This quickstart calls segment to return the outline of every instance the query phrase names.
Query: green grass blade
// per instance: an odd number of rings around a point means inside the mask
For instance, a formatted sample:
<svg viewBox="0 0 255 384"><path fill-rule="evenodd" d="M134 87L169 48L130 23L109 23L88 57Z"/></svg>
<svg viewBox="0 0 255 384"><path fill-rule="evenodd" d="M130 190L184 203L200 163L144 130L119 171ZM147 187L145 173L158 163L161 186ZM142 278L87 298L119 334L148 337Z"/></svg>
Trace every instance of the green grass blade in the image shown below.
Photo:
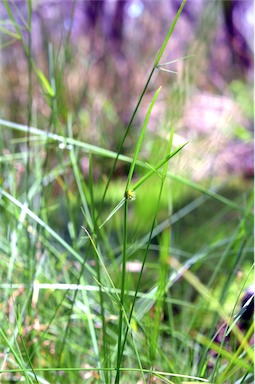
<svg viewBox="0 0 255 384"><path fill-rule="evenodd" d="M120 379L120 369L122 358L122 345L123 323L123 312L122 310L124 307L125 281L126 279L126 258L127 252L126 254L127 246L127 226L128 206L128 202L125 198L124 206L123 231L123 237L122 260L122 265L121 280L120 309L119 313L118 334L118 343L117 352L116 373L115 384L118 384Z"/></svg>
<svg viewBox="0 0 255 384"><path fill-rule="evenodd" d="M0 27L0 31L1 31L7 35L14 38L16 40L21 40L21 36L19 34L12 32L5 28L1 26Z"/></svg>
<svg viewBox="0 0 255 384"><path fill-rule="evenodd" d="M154 63L154 67L157 67L166 47L171 36L175 28L177 22L184 7L187 0L183 0L176 15L172 24L162 45L158 53Z"/></svg>
<svg viewBox="0 0 255 384"><path fill-rule="evenodd" d="M37 375L35 371L31 360L29 355L23 336L21 331L19 335L20 337L22 346L25 353L25 355L29 364L29 365L31 368L32 372L34 376L35 382L39 384L37 377Z"/></svg>
<svg viewBox="0 0 255 384"><path fill-rule="evenodd" d="M32 134L37 135L47 142L55 141L64 145L64 146L73 145L78 147L82 149L88 153L93 153L97 155L114 159L116 158L116 152L109 150L104 149L104 148L89 144L81 141L42 130L34 127L30 127L1 119L0 120L0 125L26 133L29 132ZM127 156L119 155L120 160L128 162L132 162L131 158Z"/></svg>
<svg viewBox="0 0 255 384"><path fill-rule="evenodd" d="M136 147L135 152L132 163L131 162L130 170L128 175L126 187L126 191L128 191L130 186L131 181L135 167L137 159L142 143L147 127L150 116L154 105L161 89L161 87L159 87L155 93L151 102L144 121L140 136L139 137Z"/></svg>
<svg viewBox="0 0 255 384"><path fill-rule="evenodd" d="M75 145L83 150L88 153L93 153L97 155L115 159L117 154L115 152L96 146L73 139L41 130L37 128L32 127L28 127L24 125L15 123L0 119L0 125L13 129L20 131L27 132L30 130L31 134L40 135L46 142L51 140L56 141L65 145ZM206 195L216 200L229 207L239 211L244 212L244 208L229 199L199 184L184 177L175 174L170 171L168 174L170 178L197 191ZM123 161L127 162L132 163L132 158L120 154L118 158ZM149 168L149 166L143 162L137 160L136 164L144 168Z"/></svg>
<svg viewBox="0 0 255 384"><path fill-rule="evenodd" d="M17 363L20 368L20 372L24 373L25 376L28 381L29 382L33 383L32 379L29 376L26 371L28 370L23 366L25 365L23 361L22 357L19 357L16 351L12 345L12 342L11 344L1 328L0 329L0 336L2 337L3 341L3 345L7 345L6 346L11 352ZM1 373L2 372L5 370L1 369ZM6 371L9 372L9 371L10 370Z"/></svg>
<svg viewBox="0 0 255 384"><path fill-rule="evenodd" d="M117 301L120 302L120 297L112 280L109 273L101 256L97 249L96 245L92 237L86 228L82 227L84 230L90 241L97 256L100 261L101 264L107 277L109 282L113 289L115 293Z"/></svg>
<svg viewBox="0 0 255 384"><path fill-rule="evenodd" d="M192 181L187 178L176 175L171 172L168 173L168 174L170 178L181 183L182 184L187 186L212 198L231 208L241 212L245 212L244 208L229 199L224 197L209 189L197 183ZM252 216L251 212L249 215Z"/></svg>
<svg viewBox="0 0 255 384"><path fill-rule="evenodd" d="M37 69L36 70L36 74L38 78L39 84L40 82L41 87L45 92L49 94L50 97L55 97L55 93L49 82L41 70Z"/></svg>
<svg viewBox="0 0 255 384"><path fill-rule="evenodd" d="M85 194L85 184L80 170L78 165L77 156L75 155L74 148L75 147L71 146L70 151L70 157L76 182L78 189L79 195L81 199L85 218L90 230L93 230L94 228L88 202L87 201ZM69 115L68 120L68 129L69 137L71 138L73 137L72 130L72 124L71 115Z"/></svg>
<svg viewBox="0 0 255 384"><path fill-rule="evenodd" d="M10 7L9 2L7 0L3 0L3 3L7 11L9 17L15 29L17 34L20 38L22 41L22 35L21 30L18 24L17 24L12 11Z"/></svg>
<svg viewBox="0 0 255 384"><path fill-rule="evenodd" d="M142 100L145 94L152 77L156 67L158 65L159 61L161 58L165 49L174 29L178 19L181 13L186 2L186 0L183 0L181 5L172 24L164 41L157 55L152 68L147 79L146 83L140 96L136 106L130 120L124 135L119 146L116 158L115 157L114 163L110 172L103 196L102 195L102 200L101 207L102 205L104 200L114 171L116 165L123 147L125 141L128 135L134 119L139 108ZM100 206L99 211L100 212L101 208Z"/></svg>
<svg viewBox="0 0 255 384"><path fill-rule="evenodd" d="M147 180L159 169L165 164L173 157L183 148L189 143L189 141L187 142L175 150L175 151L168 155L155 166L152 170L147 173L131 187L131 190L135 191L137 189Z"/></svg>
<svg viewBox="0 0 255 384"><path fill-rule="evenodd" d="M4 190L0 188L0 196L1 194L5 197L12 203L23 211L24 213L30 217L43 228L56 240L62 245L64 249L65 249L73 255L78 261L82 262L84 260L83 259L68 243L59 235L48 225L33 212L26 206L28 205L23 204ZM94 271L87 263L85 267L93 276L95 272Z"/></svg>
<svg viewBox="0 0 255 384"><path fill-rule="evenodd" d="M100 230L112 217L124 204L126 200L125 196L116 206L107 217L104 221L99 227Z"/></svg>
<svg viewBox="0 0 255 384"><path fill-rule="evenodd" d="M126 200L134 200L135 196L134 191L137 189L147 180L159 169L164 165L184 147L189 143L187 142L167 156L154 167L156 168L152 168L152 170L147 173L131 187L131 190L126 191L125 196L111 212L107 217L105 221L101 224L99 228L102 228L103 225L112 218L112 217L124 204Z"/></svg>
<svg viewBox="0 0 255 384"><path fill-rule="evenodd" d="M143 273L148 253L155 224L159 208L159 205L162 193L164 182L166 177L167 169L167 163L165 163L163 174L163 176L161 180L161 185L158 197L157 204L151 228L150 235L148 240L146 249L144 255L141 268L139 275L133 300L129 316L127 323L128 326L127 326L122 345L122 348L120 354L120 359L122 359L127 338L128 332L129 332L132 319L136 301ZM173 136L174 131L172 130L170 136L167 153L171 151Z"/></svg>

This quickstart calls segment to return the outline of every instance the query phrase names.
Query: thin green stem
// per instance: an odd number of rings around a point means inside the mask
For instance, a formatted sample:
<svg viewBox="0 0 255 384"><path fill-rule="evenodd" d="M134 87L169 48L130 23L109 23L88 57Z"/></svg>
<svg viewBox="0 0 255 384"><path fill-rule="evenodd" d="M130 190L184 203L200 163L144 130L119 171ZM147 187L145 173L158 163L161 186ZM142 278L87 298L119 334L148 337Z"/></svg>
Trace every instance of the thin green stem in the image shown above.
<svg viewBox="0 0 255 384"><path fill-rule="evenodd" d="M137 104L132 115L129 123L126 130L121 142L119 146L117 155L114 161L114 163L111 169L103 195L101 201L98 214L100 215L100 214L105 197L108 190L111 179L117 163L118 159L123 147L125 141L133 122L142 100L150 82L154 72L157 67L165 49L168 42L172 34L178 19L182 11L187 0L183 0L179 9L172 24L162 45L157 55L153 66L147 80L142 92L140 96Z"/></svg>
<svg viewBox="0 0 255 384"><path fill-rule="evenodd" d="M127 227L128 205L128 200L125 200L124 209L124 218L123 239L122 262L121 284L120 305L119 314L118 337L117 363L116 371L117 370L115 381L115 384L118 384L120 379L120 369L122 357L122 339L123 317L124 301L125 287L126 267L126 263L127 241Z"/></svg>
<svg viewBox="0 0 255 384"><path fill-rule="evenodd" d="M132 115L129 123L121 142L118 149L117 154L114 160L114 162L108 177L107 182L101 201L98 211L98 215L97 219L99 219L100 212L101 212L105 197L109 187L110 182L116 166L116 164L119 158L125 141L131 127L134 119L142 100L145 93L150 82L155 69L155 67L153 67L150 73L144 88L141 94L137 104L134 111Z"/></svg>

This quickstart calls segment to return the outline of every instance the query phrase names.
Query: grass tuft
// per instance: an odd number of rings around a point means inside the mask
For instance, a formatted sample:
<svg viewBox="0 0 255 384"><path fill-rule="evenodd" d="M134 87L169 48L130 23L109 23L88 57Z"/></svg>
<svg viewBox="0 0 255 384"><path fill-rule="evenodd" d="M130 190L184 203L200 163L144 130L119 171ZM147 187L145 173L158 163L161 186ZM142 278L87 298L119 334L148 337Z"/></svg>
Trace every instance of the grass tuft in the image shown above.
<svg viewBox="0 0 255 384"><path fill-rule="evenodd" d="M72 58L73 49L71 36L76 2L72 6L71 22L58 50L48 43L48 72L38 65L32 49L32 29L33 3L28 0L26 18L15 3L2 0L8 16L8 24L0 25L0 32L4 34L8 44L19 43L26 58L26 82L27 108L24 121L15 122L4 116L0 121L0 209L0 239L1 365L0 370L1 382L23 381L29 383L169 383L251 383L253 379L253 348L250 343L254 329L252 323L244 331L238 326L244 309L239 306L246 289L252 282L253 260L253 187L242 188L235 194L213 179L200 184L178 170L178 162L193 143L186 140L175 146L176 128L174 122L167 119L155 130L159 137L149 128L165 86L155 87L153 75L157 72L173 73L168 66L177 60L160 63L187 0L183 0L151 67L124 133L119 135L117 150L103 144L107 133L98 134L98 140L85 140L76 115L75 107L67 104L65 70ZM41 101L47 112L42 117L33 105L36 92L40 93ZM93 116L93 124L102 132L97 117ZM109 115L114 114L108 104L104 107ZM149 100L146 112L142 109L148 95ZM76 107L80 108L83 100L76 99ZM182 57L192 62L193 55ZM140 125L138 114L144 115ZM216 337L222 333L220 343ZM88 91L84 86L83 95Z"/></svg>

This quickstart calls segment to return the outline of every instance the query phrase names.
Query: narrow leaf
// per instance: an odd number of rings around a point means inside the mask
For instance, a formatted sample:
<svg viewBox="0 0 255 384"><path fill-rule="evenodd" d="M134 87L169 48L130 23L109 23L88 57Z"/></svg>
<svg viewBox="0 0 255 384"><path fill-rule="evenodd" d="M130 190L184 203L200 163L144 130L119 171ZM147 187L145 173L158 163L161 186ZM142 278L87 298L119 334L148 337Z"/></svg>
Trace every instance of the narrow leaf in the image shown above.
<svg viewBox="0 0 255 384"><path fill-rule="evenodd" d="M154 169L153 169L146 174L138 181L133 185L132 190L134 191L149 178L160 168L173 157L183 148L190 142L188 140L187 142L178 148L173 152L167 156L154 167Z"/></svg>
<svg viewBox="0 0 255 384"><path fill-rule="evenodd" d="M139 137L135 151L135 153L131 165L127 181L126 190L127 192L129 189L129 187L133 174L137 159L141 146L144 136L148 123L153 107L161 89L161 87L159 87L155 93L151 102L144 121L141 133Z"/></svg>
<svg viewBox="0 0 255 384"><path fill-rule="evenodd" d="M1 31L7 35L11 37L12 37L17 40L21 40L21 36L19 34L12 32L5 28L1 26L0 27L0 31Z"/></svg>
<svg viewBox="0 0 255 384"><path fill-rule="evenodd" d="M48 81L47 79L41 70L37 69L36 71L37 77L38 75L39 80L41 83L46 92L52 97L56 96L55 95L55 93Z"/></svg>

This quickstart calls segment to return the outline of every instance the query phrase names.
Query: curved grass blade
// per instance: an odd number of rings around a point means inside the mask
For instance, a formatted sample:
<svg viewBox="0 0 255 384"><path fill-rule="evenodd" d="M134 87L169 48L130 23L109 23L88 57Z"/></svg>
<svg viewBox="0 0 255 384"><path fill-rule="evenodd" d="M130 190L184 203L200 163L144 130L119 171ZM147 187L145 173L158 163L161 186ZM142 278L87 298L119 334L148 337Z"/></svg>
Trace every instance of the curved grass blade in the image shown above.
<svg viewBox="0 0 255 384"><path fill-rule="evenodd" d="M51 140L56 141L65 145L73 145L78 147L82 149L88 153L93 153L97 155L115 159L117 154L116 152L108 150L103 148L66 137L52 133L50 133L34 127L28 127L24 125L0 119L0 125L13 129L20 131L26 132L30 131L30 133L35 135L42 136L44 140ZM172 179L195 190L212 198L231 208L241 212L246 211L243 207L227 198L201 185L182 176L176 175L172 172L168 172L168 176ZM119 154L118 158L123 161L130 163L132 163L132 158ZM143 168L152 168L147 164L139 160L135 163ZM252 212L248 215L252 216Z"/></svg>
<svg viewBox="0 0 255 384"><path fill-rule="evenodd" d="M93 153L97 155L114 159L116 158L116 152L99 147L91 144L85 143L81 141L49 132L42 130L38 128L24 125L0 119L0 125L13 129L24 132L25 133L30 132L31 135L36 135L41 136L44 140L49 141L54 141L58 142L62 144L68 148L68 145L73 145L78 147L82 149L88 153ZM123 161L130 162L131 164L132 160L129 156L119 155L119 159Z"/></svg>

